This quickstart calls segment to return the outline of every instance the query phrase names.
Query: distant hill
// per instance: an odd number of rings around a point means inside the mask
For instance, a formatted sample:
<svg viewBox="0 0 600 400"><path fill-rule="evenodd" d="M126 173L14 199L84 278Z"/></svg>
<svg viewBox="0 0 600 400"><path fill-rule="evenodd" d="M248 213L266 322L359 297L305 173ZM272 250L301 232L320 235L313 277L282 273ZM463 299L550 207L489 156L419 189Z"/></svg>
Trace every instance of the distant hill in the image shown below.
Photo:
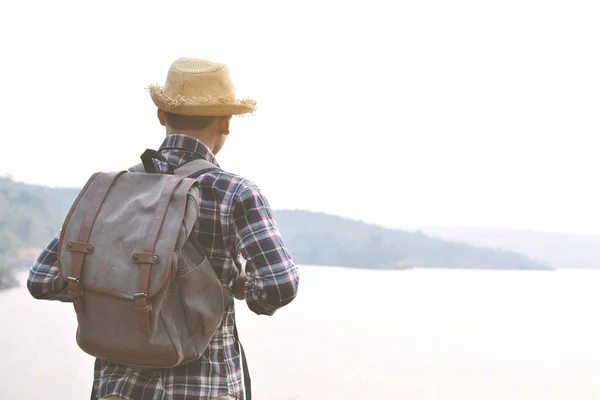
<svg viewBox="0 0 600 400"><path fill-rule="evenodd" d="M75 189L52 188L25 184L6 177L0 177L0 255L25 247L40 247L46 245L51 237L56 233L68 211L79 190Z"/></svg>
<svg viewBox="0 0 600 400"><path fill-rule="evenodd" d="M454 242L428 236L420 232L412 232L386 229L378 226L327 214L298 210L276 210L275 216L287 246L295 259L299 264L333 265L363 268L380 268L391 269L413 267L425 268L430 267L491 269L548 269L549 265L518 253L491 248L475 247L464 243Z"/></svg>
<svg viewBox="0 0 600 400"><path fill-rule="evenodd" d="M554 233L510 229L449 227L422 227L421 230L426 234L444 239L465 242L479 246L490 246L523 253L530 257L547 260L556 268L595 268L600 269L600 235L581 235Z"/></svg>
<svg viewBox="0 0 600 400"><path fill-rule="evenodd" d="M60 226L78 192L76 189L55 189L47 187L29 185L14 181L7 177L0 176L0 289L12 287L18 284L13 271L9 266L21 266L29 264L31 259L21 260L20 254L23 253L23 249L30 247L39 248L47 244Z"/></svg>
<svg viewBox="0 0 600 400"><path fill-rule="evenodd" d="M490 248L476 247L466 244L430 237L421 232L413 232L385 229L378 226L331 215L298 210L277 210L275 214L286 243L297 263L306 264L343 266L359 268L394 269L418 267L520 269L548 269L548 265L518 253ZM60 226L78 192L78 189L55 189L16 182L6 177L0 179L0 257L13 258L17 251L26 248L39 248L45 245Z"/></svg>

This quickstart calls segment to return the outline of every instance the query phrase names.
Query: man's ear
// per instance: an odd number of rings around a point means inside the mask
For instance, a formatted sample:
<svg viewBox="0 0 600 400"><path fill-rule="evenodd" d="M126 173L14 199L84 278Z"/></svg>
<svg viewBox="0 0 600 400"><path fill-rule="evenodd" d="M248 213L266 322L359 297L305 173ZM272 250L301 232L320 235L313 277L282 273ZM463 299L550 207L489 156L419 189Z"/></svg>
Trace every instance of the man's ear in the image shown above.
<svg viewBox="0 0 600 400"><path fill-rule="evenodd" d="M157 116L161 125L163 126L167 126L166 125L165 115L163 110L159 108L157 108Z"/></svg>
<svg viewBox="0 0 600 400"><path fill-rule="evenodd" d="M230 132L229 128L230 126L230 121L232 117L233 116L227 116L225 117L220 117L219 123L220 125L220 132L225 135L228 135Z"/></svg>

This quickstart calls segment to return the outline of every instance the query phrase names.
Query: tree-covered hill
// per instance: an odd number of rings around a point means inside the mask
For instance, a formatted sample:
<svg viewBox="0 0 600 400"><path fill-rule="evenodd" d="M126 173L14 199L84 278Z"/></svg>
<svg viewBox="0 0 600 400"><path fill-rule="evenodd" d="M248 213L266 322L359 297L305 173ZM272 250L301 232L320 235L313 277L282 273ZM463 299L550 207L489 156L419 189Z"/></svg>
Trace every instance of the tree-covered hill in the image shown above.
<svg viewBox="0 0 600 400"><path fill-rule="evenodd" d="M490 248L476 247L463 243L449 241L427 236L422 233L387 229L374 225L326 214L297 210L279 210L274 213L287 246L298 263L321 265L335 265L364 268L390 268L425 267L499 269L548 269L547 265L531 259L519 253Z"/></svg>
<svg viewBox="0 0 600 400"><path fill-rule="evenodd" d="M53 188L25 184L6 177L0 177L0 255L9 253L23 247L44 247L60 226L79 190L75 189Z"/></svg>

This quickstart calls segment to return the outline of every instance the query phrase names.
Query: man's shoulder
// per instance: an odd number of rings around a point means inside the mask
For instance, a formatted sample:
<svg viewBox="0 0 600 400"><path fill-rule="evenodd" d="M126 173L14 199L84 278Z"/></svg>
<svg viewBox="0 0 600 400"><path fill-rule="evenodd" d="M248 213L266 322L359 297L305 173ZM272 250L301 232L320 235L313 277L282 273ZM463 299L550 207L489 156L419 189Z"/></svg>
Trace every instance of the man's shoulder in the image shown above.
<svg viewBox="0 0 600 400"><path fill-rule="evenodd" d="M207 183L221 190L225 190L231 193L232 195L245 197L249 196L256 196L261 195L261 191L258 185L250 179L231 172L225 171L220 169L216 169L207 173L197 178L200 184Z"/></svg>
<svg viewBox="0 0 600 400"><path fill-rule="evenodd" d="M214 170L204 173L196 178L201 187L210 187L215 188L218 190L227 192L235 197L242 196L257 196L261 195L261 191L256 183L249 179L234 173L232 173L216 167ZM143 167L140 163L127 169L130 172L143 172Z"/></svg>

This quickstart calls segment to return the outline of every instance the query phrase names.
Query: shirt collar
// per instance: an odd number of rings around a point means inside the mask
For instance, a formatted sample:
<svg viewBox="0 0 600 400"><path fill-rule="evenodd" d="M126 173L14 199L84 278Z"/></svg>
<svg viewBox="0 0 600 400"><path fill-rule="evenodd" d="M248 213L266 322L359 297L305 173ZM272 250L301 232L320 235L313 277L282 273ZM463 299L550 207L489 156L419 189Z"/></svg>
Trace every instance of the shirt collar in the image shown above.
<svg viewBox="0 0 600 400"><path fill-rule="evenodd" d="M219 167L219 165L214 155L208 147L201 141L193 137L181 134L170 134L165 139L159 149L162 153L164 151L170 154L179 156L186 162L196 159L200 157Z"/></svg>

